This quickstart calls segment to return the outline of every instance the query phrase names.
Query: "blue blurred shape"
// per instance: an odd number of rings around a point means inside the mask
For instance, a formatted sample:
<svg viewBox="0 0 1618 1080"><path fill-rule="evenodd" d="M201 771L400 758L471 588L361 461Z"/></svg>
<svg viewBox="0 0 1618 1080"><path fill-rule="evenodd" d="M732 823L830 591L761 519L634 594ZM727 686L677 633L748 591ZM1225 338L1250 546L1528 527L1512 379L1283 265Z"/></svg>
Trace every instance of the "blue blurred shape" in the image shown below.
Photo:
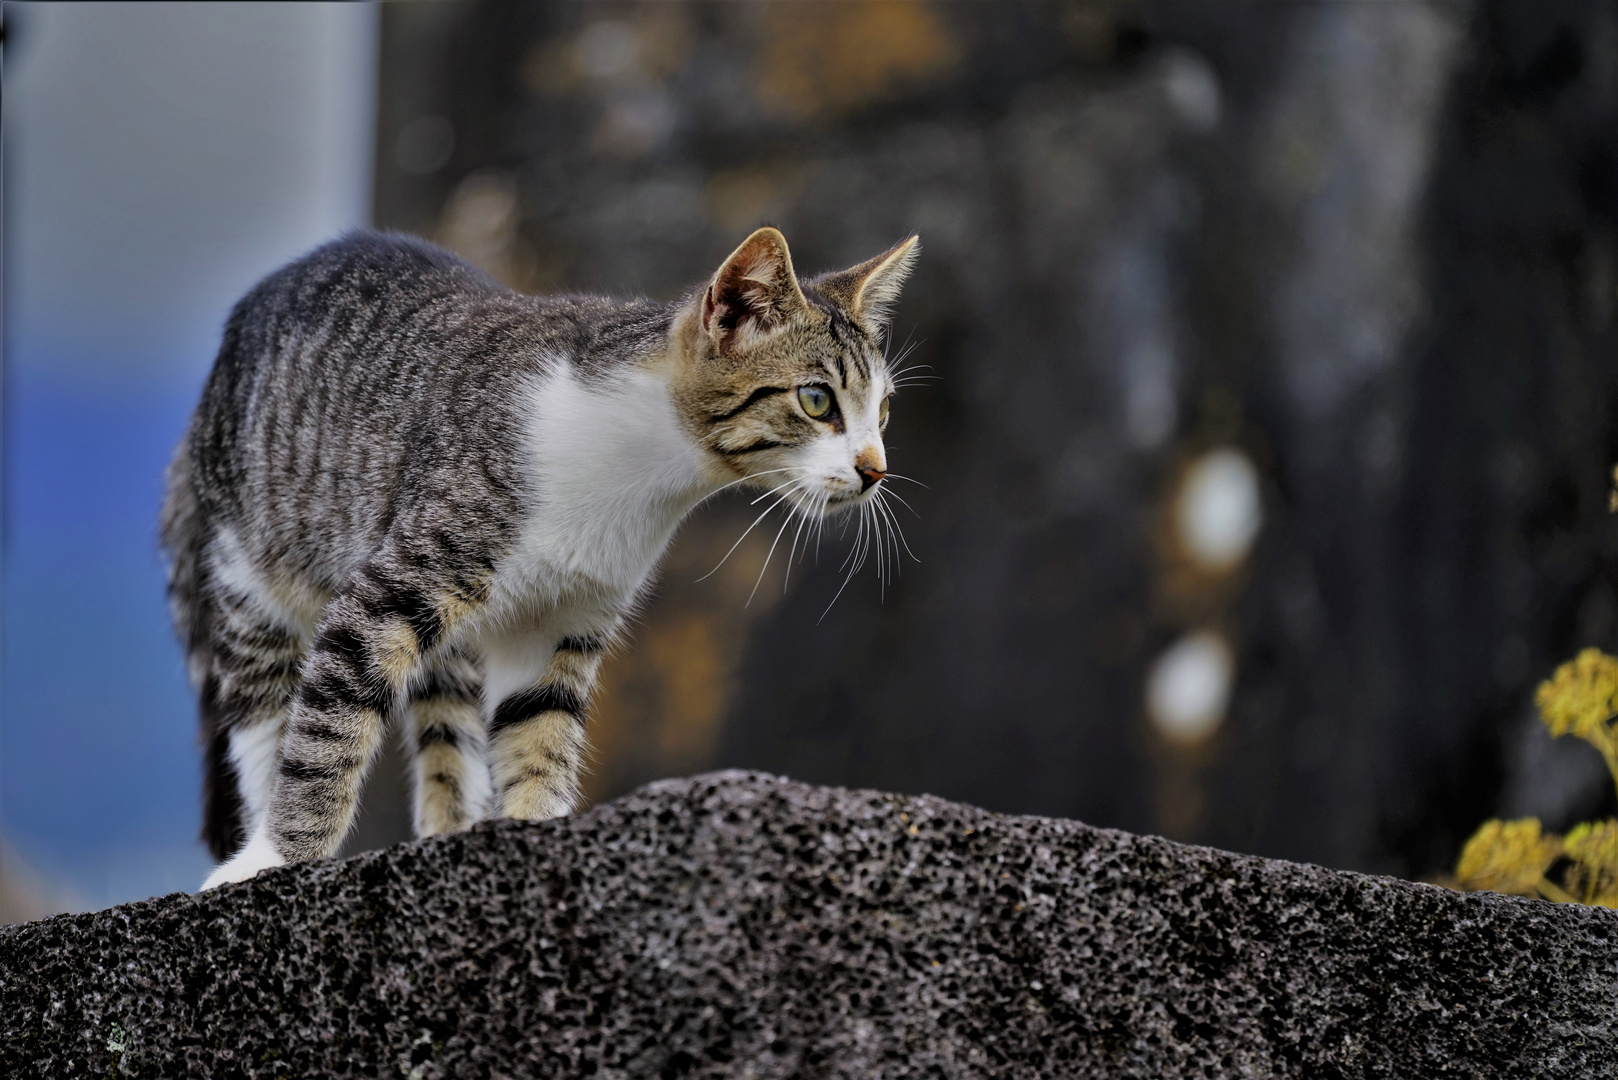
<svg viewBox="0 0 1618 1080"><path fill-rule="evenodd" d="M205 375L231 302L277 264L369 218L378 13L362 4L9 5L5 109L6 418L3 678L0 694L0 831L59 891L98 906L197 884L208 861L196 839L199 770L193 704L166 612L156 526L163 472Z"/></svg>

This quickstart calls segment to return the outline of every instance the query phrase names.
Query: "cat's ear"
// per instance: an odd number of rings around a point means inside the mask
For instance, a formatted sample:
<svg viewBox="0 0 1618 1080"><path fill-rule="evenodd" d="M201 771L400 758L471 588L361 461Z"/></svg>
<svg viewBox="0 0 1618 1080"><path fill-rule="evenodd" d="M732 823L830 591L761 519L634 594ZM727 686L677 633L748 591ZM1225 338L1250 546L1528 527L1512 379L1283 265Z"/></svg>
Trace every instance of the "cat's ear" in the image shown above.
<svg viewBox="0 0 1618 1080"><path fill-rule="evenodd" d="M784 236L773 227L763 227L753 233L725 260L701 298L701 326L713 339L722 354L754 335L766 334L809 308L794 272Z"/></svg>
<svg viewBox="0 0 1618 1080"><path fill-rule="evenodd" d="M911 272L920 250L919 236L913 235L892 248L875 257L847 270L826 274L813 280L810 285L818 292L839 305L857 322L873 333L885 323L904 282Z"/></svg>

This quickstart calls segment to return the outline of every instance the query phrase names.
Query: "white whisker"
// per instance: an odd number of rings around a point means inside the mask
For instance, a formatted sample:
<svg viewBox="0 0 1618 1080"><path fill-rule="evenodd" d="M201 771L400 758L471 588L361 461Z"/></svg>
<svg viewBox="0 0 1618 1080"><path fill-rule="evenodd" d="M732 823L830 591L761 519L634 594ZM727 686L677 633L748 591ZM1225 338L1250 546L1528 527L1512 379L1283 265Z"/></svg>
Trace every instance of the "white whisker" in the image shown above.
<svg viewBox="0 0 1618 1080"><path fill-rule="evenodd" d="M818 519L816 523L815 544L815 562L817 566L821 542L823 537L827 506L829 502L829 494L822 492L821 500L818 509Z"/></svg>
<svg viewBox="0 0 1618 1080"><path fill-rule="evenodd" d="M896 388L900 386L929 382L940 381L940 376L931 373L932 365L912 365L889 372L890 383Z"/></svg>
<svg viewBox="0 0 1618 1080"><path fill-rule="evenodd" d="M767 570L769 564L778 545L779 540L793 520L793 512L789 511L786 517L772 542L763 565L753 588L744 607L749 606L757 591ZM790 560L788 568L790 571Z"/></svg>
<svg viewBox="0 0 1618 1080"><path fill-rule="evenodd" d="M898 563L899 549L889 520L886 525L884 531L886 543L891 552L888 562L888 581L890 585L895 580L899 571ZM879 519L889 519L889 510L879 496L873 500L874 511Z"/></svg>
<svg viewBox="0 0 1618 1080"><path fill-rule="evenodd" d="M815 530L823 519L826 499L824 491L807 496L814 502L810 508L799 507L800 522L798 528L795 532L783 580L783 595L787 590L790 578L790 572L795 556L801 561L808 557L809 541ZM804 543L804 555L798 558L797 553L800 537Z"/></svg>
<svg viewBox="0 0 1618 1080"><path fill-rule="evenodd" d="M907 540L891 508L884 503L884 507L889 515L893 530L904 549L913 561L920 563L920 559L909 549ZM891 491L885 494L893 495Z"/></svg>
<svg viewBox="0 0 1618 1080"><path fill-rule="evenodd" d="M858 557L856 561L856 572L864 566L870 559L874 538L874 526L871 517L868 504L861 502L858 506L858 513L860 517L860 527Z"/></svg>
<svg viewBox="0 0 1618 1080"><path fill-rule="evenodd" d="M771 513L785 505L788 512L775 531L745 604L751 606L790 527L793 536L787 546L781 587L783 595L790 591L793 564L807 561L812 545L817 565L829 518L837 518L837 537L847 539L850 523L854 530L849 548L836 569L844 576L820 620L824 620L855 578L870 564L874 564L881 601L885 602L888 589L896 584L905 558L920 563L899 523L894 502L919 519L921 515L909 501L886 485L877 486L866 498L847 500L838 498L791 466L743 478L749 481L768 474L789 474L786 479L751 499L749 505L765 504L716 564L699 582L715 575ZM927 486L906 475L887 473L888 477Z"/></svg>
<svg viewBox="0 0 1618 1080"><path fill-rule="evenodd" d="M920 518L919 513L901 496L895 491L891 489L885 489L884 494L895 499L915 516Z"/></svg>
<svg viewBox="0 0 1618 1080"><path fill-rule="evenodd" d="M773 503L760 513L725 554L714 568L697 580L699 583L717 572L757 525L761 521L783 501L787 498L788 494L783 494Z"/></svg>
<svg viewBox="0 0 1618 1080"><path fill-rule="evenodd" d="M811 522L811 511L800 505L794 508L799 517L799 525L795 531L791 547L786 561L782 590L783 596L787 592L790 580L790 574L800 539ZM818 507L818 499L811 493L808 498L815 499Z"/></svg>
<svg viewBox="0 0 1618 1080"><path fill-rule="evenodd" d="M887 600L888 586L892 586L898 567L894 565L898 547L893 546L893 529L887 528L883 522L882 504L873 498L870 502L870 517L877 519L877 534L882 537L882 591L880 591L880 599ZM892 555L888 550L892 546Z"/></svg>
<svg viewBox="0 0 1618 1080"><path fill-rule="evenodd" d="M799 509L799 521L798 528L794 531L794 535L784 567L782 595L787 594L793 562L796 556L798 543L808 518Z"/></svg>
<svg viewBox="0 0 1618 1080"><path fill-rule="evenodd" d="M797 467L785 467L765 470L742 477L724 484L714 490L708 497L709 498L736 485L755 479L760 476L769 475L775 473L792 471Z"/></svg>
<svg viewBox="0 0 1618 1080"><path fill-rule="evenodd" d="M790 478L785 482L767 491L750 501L749 505L754 505L771 495L790 487L794 484L800 482L800 478Z"/></svg>
<svg viewBox="0 0 1618 1080"><path fill-rule="evenodd" d="M873 531L877 541L877 573L879 581L879 601L885 598L885 591L890 579L888 563L888 538L885 531L879 504L874 497L867 504L870 508L874 527Z"/></svg>
<svg viewBox="0 0 1618 1080"><path fill-rule="evenodd" d="M874 499L870 503L875 531L878 541L878 558L879 602L885 601L885 591L891 581L891 569L888 559L888 538L885 534L879 503Z"/></svg>
<svg viewBox="0 0 1618 1080"><path fill-rule="evenodd" d="M838 570L853 563L861 547L865 529L864 514L856 514L855 518L857 527L854 541L847 556ZM847 516L844 520L844 531L846 532Z"/></svg>
<svg viewBox="0 0 1618 1080"><path fill-rule="evenodd" d="M822 622L840 597L859 567L856 563L845 576L844 580L817 622L817 625Z"/></svg>
<svg viewBox="0 0 1618 1080"><path fill-rule="evenodd" d="M923 342L914 342L915 327L913 327L898 355L889 362L888 357L889 348L891 344L891 335L885 339L884 361L884 367L898 367L903 364L904 359Z"/></svg>

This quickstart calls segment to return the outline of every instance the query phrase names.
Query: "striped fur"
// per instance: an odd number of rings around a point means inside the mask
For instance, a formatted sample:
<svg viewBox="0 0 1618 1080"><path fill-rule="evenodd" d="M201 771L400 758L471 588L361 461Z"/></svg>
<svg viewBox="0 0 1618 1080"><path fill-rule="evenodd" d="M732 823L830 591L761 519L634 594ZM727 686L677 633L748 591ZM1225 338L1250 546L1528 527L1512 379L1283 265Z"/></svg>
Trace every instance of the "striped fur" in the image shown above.
<svg viewBox="0 0 1618 1080"><path fill-rule="evenodd" d="M602 648L599 637L563 638L552 655L538 684L508 697L495 708L488 729L496 751L493 781L501 817L542 818L569 812L578 800L577 781L585 750L586 708L599 670Z"/></svg>
<svg viewBox="0 0 1618 1080"><path fill-rule="evenodd" d="M490 779L487 758L487 732L480 700L482 681L476 661L463 653L450 652L426 667L410 694L410 728L407 748L413 753L414 825L418 837L457 831L487 815L491 802Z"/></svg>
<svg viewBox="0 0 1618 1080"><path fill-rule="evenodd" d="M365 773L391 726L398 726L414 760L416 832L451 832L489 814L539 819L569 812L577 802L589 703L604 653L645 589L676 525L699 501L732 482L758 485L808 516L860 506L885 468L880 407L893 388L880 352L880 321L915 256L914 239L855 269L800 284L781 234L765 228L747 239L704 287L675 304L514 294L435 247L405 237L354 234L268 277L236 307L188 434L170 467L162 527L170 564L170 605L199 694L208 773L203 834L222 863L206 885L239 879L283 862L332 854L351 825ZM808 416L799 389L824 386L836 403L825 416Z"/></svg>

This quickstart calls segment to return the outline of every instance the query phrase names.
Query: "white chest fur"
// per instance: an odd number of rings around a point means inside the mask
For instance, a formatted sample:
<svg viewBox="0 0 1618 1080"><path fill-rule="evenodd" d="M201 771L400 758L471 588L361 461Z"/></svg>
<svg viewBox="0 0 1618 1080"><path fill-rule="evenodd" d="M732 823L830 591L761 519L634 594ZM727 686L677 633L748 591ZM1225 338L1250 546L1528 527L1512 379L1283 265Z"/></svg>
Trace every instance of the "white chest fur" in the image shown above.
<svg viewBox="0 0 1618 1080"><path fill-rule="evenodd" d="M529 509L511 558L498 571L495 591L503 606L549 609L577 606L615 608L628 601L642 586L684 516L716 487L704 474L701 453L679 426L667 381L659 372L635 367L604 385L583 384L565 363L557 363L552 373L530 387L527 400L530 480Z"/></svg>

